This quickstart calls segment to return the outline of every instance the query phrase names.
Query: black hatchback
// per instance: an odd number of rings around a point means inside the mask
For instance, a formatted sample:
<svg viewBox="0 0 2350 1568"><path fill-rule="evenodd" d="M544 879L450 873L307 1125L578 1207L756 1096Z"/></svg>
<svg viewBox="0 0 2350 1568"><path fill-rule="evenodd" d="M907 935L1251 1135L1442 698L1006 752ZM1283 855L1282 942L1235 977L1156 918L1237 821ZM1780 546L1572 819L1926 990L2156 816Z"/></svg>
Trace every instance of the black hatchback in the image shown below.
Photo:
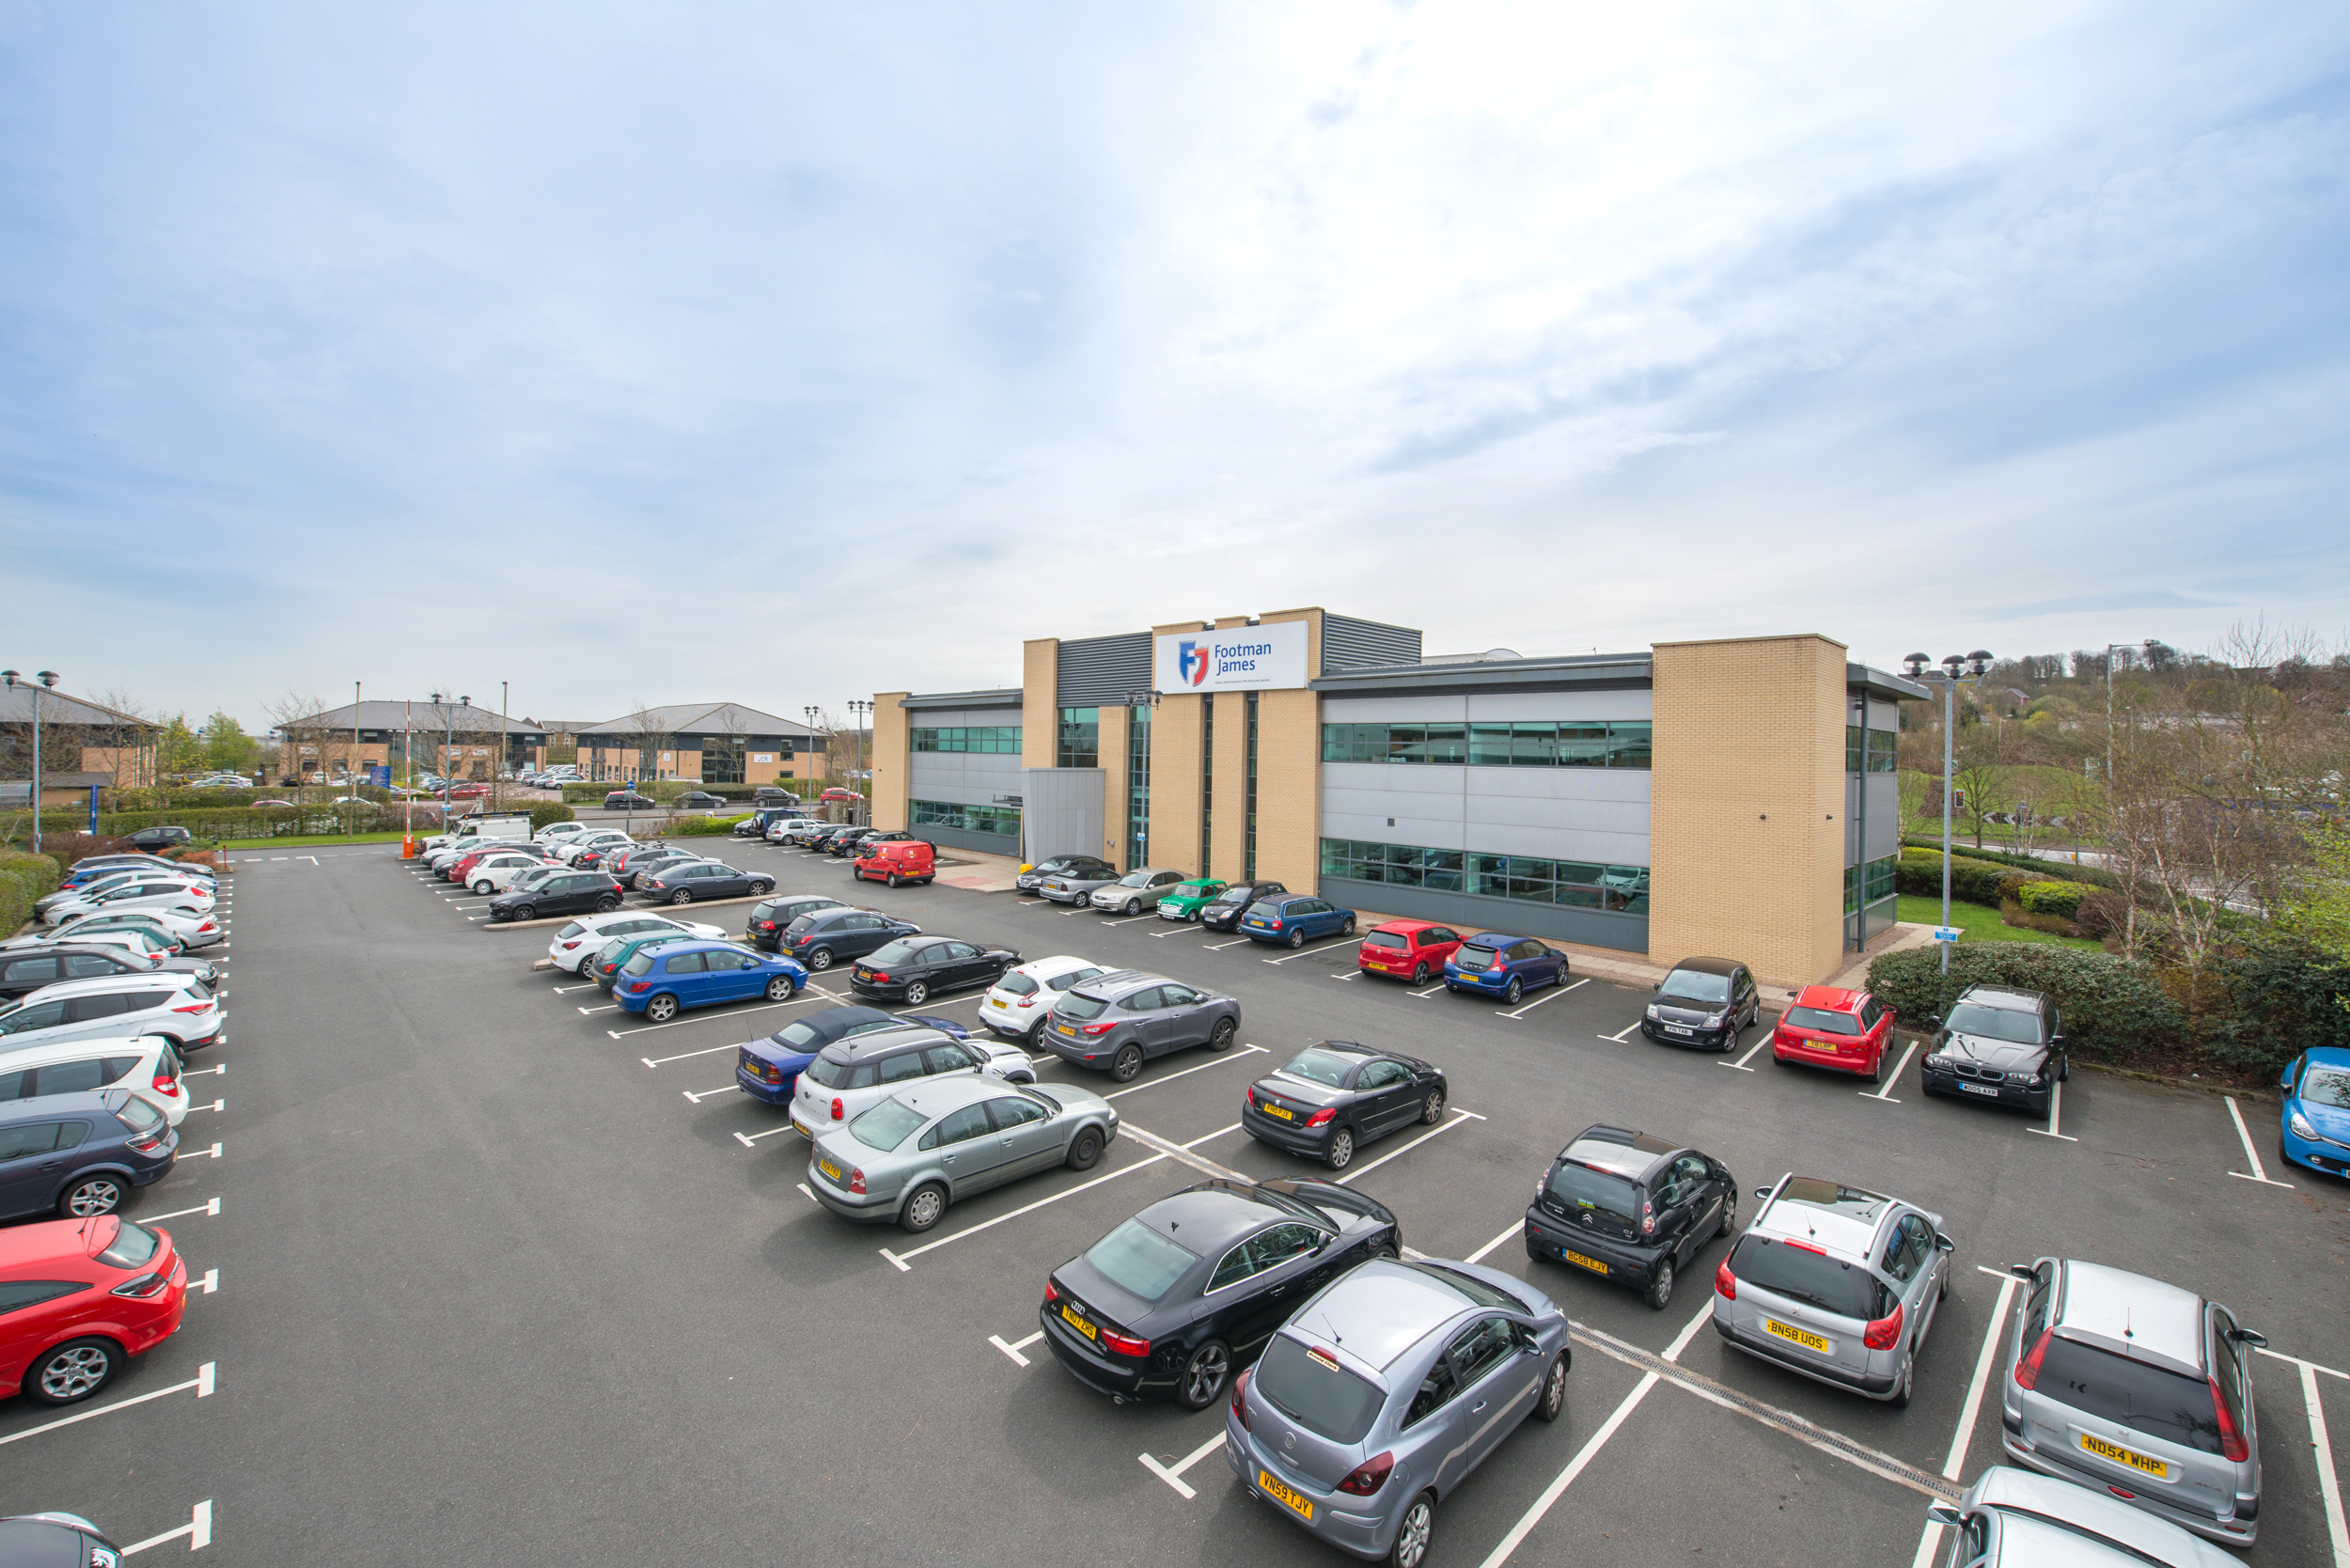
<svg viewBox="0 0 2350 1568"><path fill-rule="evenodd" d="M161 1112L122 1088L38 1097L0 1106L0 1220L53 1211L63 1218L87 1218L114 1212L127 1202L134 1189L153 1183L172 1169L179 1139Z"/></svg>
<svg viewBox="0 0 2350 1568"><path fill-rule="evenodd" d="M845 906L813 911L791 921L776 943L778 951L798 961L811 971L825 970L840 960L864 957L897 937L920 934L919 926L871 911Z"/></svg>
<svg viewBox="0 0 2350 1568"><path fill-rule="evenodd" d="M1221 931L1236 931L1243 916L1251 904L1261 899L1284 894L1289 890L1277 880L1232 883L1199 911L1199 923L1211 929Z"/></svg>
<svg viewBox="0 0 2350 1568"><path fill-rule="evenodd" d="M1679 962L1658 986L1639 1023L1640 1031L1649 1039L1668 1043L1705 1044L1727 1052L1737 1047L1739 1030L1760 1020L1762 1004L1750 968L1739 961L1712 957L1693 957Z"/></svg>
<svg viewBox="0 0 2350 1568"><path fill-rule="evenodd" d="M769 951L776 950L781 934L800 917L821 910L850 908L841 902L828 895L795 894L780 896L752 904L746 919L745 936L758 949Z"/></svg>
<svg viewBox="0 0 2350 1568"><path fill-rule="evenodd" d="M1525 1215L1525 1241L1529 1260L1569 1266L1634 1288L1653 1309L1668 1306L1679 1276L1685 1273L1704 1245L1736 1228L1736 1184L1726 1165L1700 1152L1636 1131L1597 1124L1578 1135L1552 1163Z"/></svg>
<svg viewBox="0 0 2350 1568"><path fill-rule="evenodd" d="M523 920L587 913L605 913L619 908L622 889L614 878L599 871L569 870L545 877L527 887L494 897L488 907L491 921Z"/></svg>
<svg viewBox="0 0 2350 1568"><path fill-rule="evenodd" d="M1324 1161L1333 1169L1345 1169L1361 1144L1416 1122L1434 1126L1441 1120L1449 1090L1443 1071L1421 1058L1348 1042L1324 1041L1303 1051L1245 1091L1242 1127L1251 1137L1280 1150Z"/></svg>
<svg viewBox="0 0 2350 1568"><path fill-rule="evenodd" d="M911 1006L918 1006L932 993L981 984L993 985L1008 969L1023 961L1019 952L941 936L914 936L888 942L857 964L851 976L851 989L860 996L883 1000L901 1000Z"/></svg>

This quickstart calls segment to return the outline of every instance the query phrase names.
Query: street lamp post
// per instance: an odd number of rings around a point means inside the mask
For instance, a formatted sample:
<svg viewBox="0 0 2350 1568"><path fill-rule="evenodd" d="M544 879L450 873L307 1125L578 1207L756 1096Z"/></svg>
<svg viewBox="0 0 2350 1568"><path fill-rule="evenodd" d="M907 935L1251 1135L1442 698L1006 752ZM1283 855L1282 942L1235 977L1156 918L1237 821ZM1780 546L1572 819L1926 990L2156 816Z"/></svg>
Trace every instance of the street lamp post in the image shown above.
<svg viewBox="0 0 2350 1568"><path fill-rule="evenodd" d="M1944 931L1950 927L1952 833L1952 784L1955 687L1960 682L1962 666L1969 666L1966 678L1981 682L1993 657L1989 651L1978 650L1966 656L1950 655L1941 661L1943 668L1935 676L1943 684L1945 703L1943 789L1943 847L1941 922ZM1926 671L1927 654L1914 652L1904 660L1911 680L1922 682L1929 678ZM1939 939L1941 973L1947 977L1951 942Z"/></svg>
<svg viewBox="0 0 2350 1568"><path fill-rule="evenodd" d="M852 778L855 778L863 773L862 744L865 725L875 705L870 699L850 699L847 704L855 726ZM866 792L855 791L852 784L852 792L855 797L851 804L852 817L860 825L870 825L870 801Z"/></svg>
<svg viewBox="0 0 2350 1568"><path fill-rule="evenodd" d="M804 705L804 712L808 731L807 742L809 757L813 758L813 745L817 733L817 722L821 710L816 704ZM821 789L819 794L819 804L821 805Z"/></svg>
<svg viewBox="0 0 2350 1568"><path fill-rule="evenodd" d="M39 687L30 687L33 714L30 802L32 817L32 851L39 855L42 846L41 806L41 748L40 745L41 692L43 688L54 689L59 677L55 671L44 670L36 673ZM10 689L28 683L21 679L20 672L10 669L0 672L0 676Z"/></svg>

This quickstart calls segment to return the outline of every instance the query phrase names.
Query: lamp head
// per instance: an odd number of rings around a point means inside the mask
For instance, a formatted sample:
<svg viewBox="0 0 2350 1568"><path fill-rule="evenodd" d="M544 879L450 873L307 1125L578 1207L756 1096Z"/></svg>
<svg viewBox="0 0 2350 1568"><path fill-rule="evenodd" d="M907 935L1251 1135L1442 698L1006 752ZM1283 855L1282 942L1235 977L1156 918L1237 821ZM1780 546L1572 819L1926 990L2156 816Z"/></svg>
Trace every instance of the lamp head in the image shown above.
<svg viewBox="0 0 2350 1568"><path fill-rule="evenodd" d="M45 686L54 688L59 678L56 672L46 670L38 672L38 677Z"/></svg>
<svg viewBox="0 0 2350 1568"><path fill-rule="evenodd" d="M1913 680L1922 679L1925 667L1929 662L1929 656L1922 652L1913 652L1903 659L1906 674Z"/></svg>
<svg viewBox="0 0 2350 1568"><path fill-rule="evenodd" d="M19 684L20 677L20 672L13 669L8 669L0 672L0 680L4 680L8 687L12 688Z"/></svg>
<svg viewBox="0 0 2350 1568"><path fill-rule="evenodd" d="M1978 679L1987 673L1987 669L1994 657L1990 651L1977 650L1969 653L1968 658L1971 666L1970 673Z"/></svg>

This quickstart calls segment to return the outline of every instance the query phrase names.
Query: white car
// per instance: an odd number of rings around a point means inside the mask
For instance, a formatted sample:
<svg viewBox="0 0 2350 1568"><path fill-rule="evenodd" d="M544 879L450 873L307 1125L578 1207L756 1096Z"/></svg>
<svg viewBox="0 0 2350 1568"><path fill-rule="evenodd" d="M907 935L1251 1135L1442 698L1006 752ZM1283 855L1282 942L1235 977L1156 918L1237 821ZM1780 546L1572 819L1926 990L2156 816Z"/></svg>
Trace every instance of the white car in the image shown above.
<svg viewBox="0 0 2350 1568"><path fill-rule="evenodd" d="M474 865L467 874L469 891L478 895L502 892L509 889L517 873L530 869L546 867L547 862L543 855L534 851L519 850L500 850L485 855Z"/></svg>
<svg viewBox="0 0 2350 1568"><path fill-rule="evenodd" d="M14 1004L0 1005L0 1050L11 1050L59 1042L121 1038L124 1012L138 1013L145 1032L165 1037L180 1054L225 1040L225 1017L216 994L194 975L161 971L148 974L66 980L40 988Z"/></svg>
<svg viewBox="0 0 2350 1568"><path fill-rule="evenodd" d="M583 917L557 929L547 950L556 967L576 975L605 945L619 938L668 931L701 940L726 940L729 933L722 928L638 911L625 910Z"/></svg>
<svg viewBox="0 0 2350 1568"><path fill-rule="evenodd" d="M819 819L810 818L807 819L795 819L782 824L784 830L780 841L794 845L802 844L817 831L836 825ZM774 837L772 829L770 837Z"/></svg>
<svg viewBox="0 0 2350 1568"><path fill-rule="evenodd" d="M181 949L191 951L225 941L227 931L213 914L189 915L168 910L84 916L65 923L57 930L42 933L37 940L86 939L103 932L146 931L176 941Z"/></svg>
<svg viewBox="0 0 2350 1568"><path fill-rule="evenodd" d="M210 885L199 885L192 879L141 877L91 895L66 900L41 912L42 922L55 927L81 915L142 912L164 910L195 915L211 914L215 901Z"/></svg>
<svg viewBox="0 0 2350 1568"><path fill-rule="evenodd" d="M170 1127L178 1127L190 1107L190 1096L180 1082L182 1064L170 1041L160 1034L130 1037L71 1040L0 1051L0 1100L14 1100L107 1088L123 1088L163 1114Z"/></svg>
<svg viewBox="0 0 2350 1568"><path fill-rule="evenodd" d="M181 862L138 853L91 856L74 862L72 870L77 873L92 873L102 870L111 873L133 870L157 870L173 874L192 874L208 880L216 877L215 868L197 861Z"/></svg>
<svg viewBox="0 0 2350 1568"><path fill-rule="evenodd" d="M553 848L590 831L590 824L573 821L554 823L540 830L534 836L535 841Z"/></svg>
<svg viewBox="0 0 2350 1568"><path fill-rule="evenodd" d="M1073 956L1059 955L1018 965L1006 973L980 1000L979 1022L1004 1037L1034 1042L1055 1000L1072 986L1110 972L1106 967Z"/></svg>
<svg viewBox="0 0 2350 1568"><path fill-rule="evenodd" d="M556 853L567 863L574 862L580 853L589 848L608 849L635 841L627 834L616 830L597 829L574 837L556 846Z"/></svg>

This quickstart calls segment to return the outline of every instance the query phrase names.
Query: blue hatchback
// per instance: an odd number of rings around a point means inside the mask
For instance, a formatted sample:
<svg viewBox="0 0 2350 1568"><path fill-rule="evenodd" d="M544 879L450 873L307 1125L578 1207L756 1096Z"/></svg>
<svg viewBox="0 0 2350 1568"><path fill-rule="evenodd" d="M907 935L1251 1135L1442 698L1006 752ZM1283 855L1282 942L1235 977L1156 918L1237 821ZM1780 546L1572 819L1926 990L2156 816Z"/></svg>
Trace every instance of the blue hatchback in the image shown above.
<svg viewBox="0 0 2350 1568"><path fill-rule="evenodd" d="M653 1023L667 1022L684 1009L765 996L770 1002L787 1002L807 980L807 971L791 959L754 952L728 942L692 941L639 949L615 975L612 995L621 1009L642 1012Z"/></svg>
<svg viewBox="0 0 2350 1568"><path fill-rule="evenodd" d="M1474 991L1497 996L1514 1005L1527 990L1565 983L1571 970L1568 956L1536 939L1489 931L1468 937L1445 964L1444 980L1449 991Z"/></svg>
<svg viewBox="0 0 2350 1568"><path fill-rule="evenodd" d="M2317 1047L2305 1052L2287 1067L2279 1086L2285 1091L2280 1116L2280 1151L2286 1161L2338 1176L2350 1176L2350 1047Z"/></svg>
<svg viewBox="0 0 2350 1568"><path fill-rule="evenodd" d="M1355 913L1313 896L1284 895L1261 900L1250 905L1238 925L1242 934L1262 942L1284 944L1293 949L1302 947L1307 940L1335 934L1352 934L1355 924Z"/></svg>
<svg viewBox="0 0 2350 1568"><path fill-rule="evenodd" d="M886 1028L925 1027L938 1030L959 1040L968 1038L968 1028L948 1018L913 1015L901 1016L869 1007L842 1006L793 1021L769 1036L738 1045L737 1080L739 1089L770 1105L786 1105L791 1099L798 1075L823 1047L836 1042Z"/></svg>

